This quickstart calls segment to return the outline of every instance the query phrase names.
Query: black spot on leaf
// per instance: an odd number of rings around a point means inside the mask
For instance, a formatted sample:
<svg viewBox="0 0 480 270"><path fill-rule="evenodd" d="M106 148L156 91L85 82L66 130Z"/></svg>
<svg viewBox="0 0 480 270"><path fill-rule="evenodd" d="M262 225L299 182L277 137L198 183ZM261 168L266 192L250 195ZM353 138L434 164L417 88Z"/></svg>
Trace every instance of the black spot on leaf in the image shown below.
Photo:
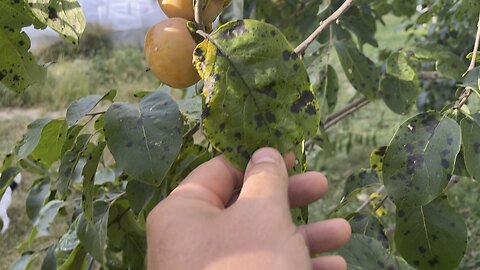
<svg viewBox="0 0 480 270"><path fill-rule="evenodd" d="M420 154L415 154L417 155L412 155L407 158L406 167L407 165L407 174L411 175L415 173L416 170L422 168L424 164L424 156Z"/></svg>
<svg viewBox="0 0 480 270"><path fill-rule="evenodd" d="M243 137L242 136L241 133L238 132L234 134L234 137L239 140Z"/></svg>
<svg viewBox="0 0 480 270"><path fill-rule="evenodd" d="M435 116L431 115L427 115L426 118L424 115L424 117L421 121L422 124L425 128L427 132L432 133L434 132L439 123L438 119Z"/></svg>
<svg viewBox="0 0 480 270"><path fill-rule="evenodd" d="M238 20L229 28L225 31L222 31L219 36L219 38L224 39L232 39L238 36L240 36L248 32L248 31L246 28L243 20Z"/></svg>
<svg viewBox="0 0 480 270"><path fill-rule="evenodd" d="M397 211L397 216L401 218L401 216L402 218L405 214L404 210L401 209Z"/></svg>
<svg viewBox="0 0 480 270"><path fill-rule="evenodd" d="M302 107L305 107L306 105L314 100L314 96L311 91L303 91L299 99L293 103L291 107L291 111L294 113L299 113Z"/></svg>
<svg viewBox="0 0 480 270"><path fill-rule="evenodd" d="M58 17L57 11L52 7L50 6L48 6L48 19L52 20L56 20Z"/></svg>
<svg viewBox="0 0 480 270"><path fill-rule="evenodd" d="M405 150L409 153L411 154L412 152L413 154L414 146L411 144L409 143L405 145Z"/></svg>
<svg viewBox="0 0 480 270"><path fill-rule="evenodd" d="M266 119L269 123L273 123L276 122L276 118L274 114L270 112L267 112L266 115Z"/></svg>
<svg viewBox="0 0 480 270"><path fill-rule="evenodd" d="M448 145L452 145L453 141L453 138L449 137L447 139L447 143Z"/></svg>
<svg viewBox="0 0 480 270"><path fill-rule="evenodd" d="M282 52L282 57L284 61L286 61L290 60L291 52L287 50L286 50Z"/></svg>
<svg viewBox="0 0 480 270"><path fill-rule="evenodd" d="M261 128L263 125L263 118L261 114L257 114L253 117L255 118L256 126L257 128Z"/></svg>
<svg viewBox="0 0 480 270"><path fill-rule="evenodd" d="M421 246L418 248L418 249L421 254L422 254L426 253L427 249L425 247Z"/></svg>
<svg viewBox="0 0 480 270"><path fill-rule="evenodd" d="M450 165L450 162L448 160L444 159L442 159L441 162L442 167L446 169L448 169Z"/></svg>
<svg viewBox="0 0 480 270"><path fill-rule="evenodd" d="M225 128L225 123L221 123L219 126L219 127L222 132Z"/></svg>

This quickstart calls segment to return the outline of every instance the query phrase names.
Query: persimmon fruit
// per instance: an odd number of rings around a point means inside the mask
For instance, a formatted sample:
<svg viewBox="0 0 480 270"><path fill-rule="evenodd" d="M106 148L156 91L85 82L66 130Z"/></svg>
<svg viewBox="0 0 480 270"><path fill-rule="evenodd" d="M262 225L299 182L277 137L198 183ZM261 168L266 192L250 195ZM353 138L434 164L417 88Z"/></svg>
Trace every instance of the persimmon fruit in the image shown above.
<svg viewBox="0 0 480 270"><path fill-rule="evenodd" d="M186 88L198 82L200 78L192 62L193 58L193 51L197 44L192 37L187 27L187 20L180 18L170 18L156 24L148 30L145 38L144 49L147 61L151 71L159 80L168 85L175 88Z"/></svg>
<svg viewBox="0 0 480 270"><path fill-rule="evenodd" d="M180 17L192 21L194 20L194 9L192 0L158 0L159 5L166 15L171 18L174 17ZM216 17L220 14L224 6L224 0L210 0L203 14L205 23L210 23L214 21Z"/></svg>

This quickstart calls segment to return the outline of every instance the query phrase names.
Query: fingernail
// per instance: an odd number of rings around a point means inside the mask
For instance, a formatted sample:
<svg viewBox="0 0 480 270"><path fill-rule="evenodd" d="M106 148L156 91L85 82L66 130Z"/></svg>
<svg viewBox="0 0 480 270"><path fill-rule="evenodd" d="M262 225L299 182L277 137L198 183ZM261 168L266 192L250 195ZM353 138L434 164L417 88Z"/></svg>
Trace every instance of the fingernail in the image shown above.
<svg viewBox="0 0 480 270"><path fill-rule="evenodd" d="M272 148L264 148L257 150L253 155L250 161L254 164L262 163L266 162L271 163L279 163L282 158L278 151Z"/></svg>

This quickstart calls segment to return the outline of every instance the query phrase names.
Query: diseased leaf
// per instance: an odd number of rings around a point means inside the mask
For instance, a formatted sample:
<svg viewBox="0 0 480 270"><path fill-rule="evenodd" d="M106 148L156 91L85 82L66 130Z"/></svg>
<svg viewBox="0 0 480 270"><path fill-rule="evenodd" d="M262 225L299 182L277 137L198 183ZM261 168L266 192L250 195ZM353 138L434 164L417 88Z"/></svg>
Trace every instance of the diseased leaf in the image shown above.
<svg viewBox="0 0 480 270"><path fill-rule="evenodd" d="M375 38L376 26L375 18L373 17L371 13L362 12L362 10L356 6L351 6L348 10L342 17L340 23L357 36L358 42L361 47L366 43L376 48L378 47L378 43Z"/></svg>
<svg viewBox="0 0 480 270"><path fill-rule="evenodd" d="M386 236L384 227L378 218L372 215L363 215L359 214L354 216L348 220L350 224L351 228L353 234L360 234L371 237L375 239L386 249L390 248L389 247L387 236Z"/></svg>
<svg viewBox="0 0 480 270"><path fill-rule="evenodd" d="M346 76L355 89L370 99L374 99L376 97L379 85L381 74L380 69L367 57L359 50L351 40L343 40L335 42L335 47L340 61Z"/></svg>
<svg viewBox="0 0 480 270"><path fill-rule="evenodd" d="M238 168L244 169L252 154L258 149L265 146L276 147L280 152L285 153L293 149L305 139L311 137L317 132L319 120L318 105L308 78L306 68L282 33L272 25L252 20L239 20L224 24L208 38L198 45L194 52L194 61L200 75L205 82L204 91L206 101L203 110L203 127L207 137L214 147L223 152L224 156Z"/></svg>
<svg viewBox="0 0 480 270"><path fill-rule="evenodd" d="M373 151L372 152L370 156L370 167L376 171L378 175L381 175L382 173L382 167L383 161L387 147L388 146L383 146L378 148Z"/></svg>
<svg viewBox="0 0 480 270"><path fill-rule="evenodd" d="M74 44L78 44L79 39L85 28L86 24L85 16L77 0L58 0L54 1L48 0L28 0L28 3L34 16L41 22L60 34L65 40Z"/></svg>
<svg viewBox="0 0 480 270"><path fill-rule="evenodd" d="M364 187L371 184L379 183L378 175L374 169L360 169L359 171L352 174L348 177L346 182L345 185L344 192L344 196L346 196L356 189Z"/></svg>
<svg viewBox="0 0 480 270"><path fill-rule="evenodd" d="M461 137L459 125L452 119L435 112L429 112L420 114L409 119L400 126L386 151L383 166L383 180L391 198L398 207L409 207L425 205L437 197L447 185L453 173L455 159L460 150Z"/></svg>
<svg viewBox="0 0 480 270"><path fill-rule="evenodd" d="M32 55L29 51L30 47L30 40L26 33L21 31L22 28L30 25L35 21L28 7L24 1L0 1L0 8L2 15L0 18L0 53L2 51L0 65L0 83L6 86L10 89L18 93L22 93L26 88L35 83L41 82L45 78L46 72L45 68L38 65Z"/></svg>
<svg viewBox="0 0 480 270"><path fill-rule="evenodd" d="M477 114L471 115L472 119L466 118L461 121L462 137L463 150L464 154L464 159L466 167L471 176L480 181L480 136L479 138L480 130L480 113L475 113Z"/></svg>
<svg viewBox="0 0 480 270"><path fill-rule="evenodd" d="M339 83L338 76L334 68L330 65L324 62L326 57L319 56L309 65L308 69L309 77L313 87L315 95L318 101L321 115L323 119L324 118L333 111L337 103L339 87Z"/></svg>
<svg viewBox="0 0 480 270"><path fill-rule="evenodd" d="M387 60L386 70L388 74L394 76L403 81L412 81L415 77L416 74L414 69L410 65L406 53L402 52L395 52L390 55Z"/></svg>
<svg viewBox="0 0 480 270"><path fill-rule="evenodd" d="M112 90L103 96L95 95L90 95L82 98L73 102L68 108L66 114L67 120L69 127L77 123L81 118L85 116L90 112L96 107L100 101L107 100L112 101L116 95L117 90Z"/></svg>
<svg viewBox="0 0 480 270"><path fill-rule="evenodd" d="M99 142L92 152L88 155L87 161L82 171L83 179L83 188L82 205L84 217L88 220L93 223L93 211L94 191L94 187L95 177L98 165L103 153L106 143L104 142Z"/></svg>
<svg viewBox="0 0 480 270"><path fill-rule="evenodd" d="M405 114L409 112L416 101L420 88L417 80L403 80L391 75L385 74L381 81L381 90L383 99L386 105L394 112L400 114Z"/></svg>
<svg viewBox="0 0 480 270"><path fill-rule="evenodd" d="M371 270L383 270L387 269L406 270L413 270L414 268L410 267L402 258L391 255L385 250L381 243L374 238L359 234L353 233L348 243L339 250L337 254L344 257L348 265L348 269Z"/></svg>
<svg viewBox="0 0 480 270"><path fill-rule="evenodd" d="M82 214L79 218L77 229L77 236L81 243L89 254L99 262L103 263L105 260L105 250L107 246L107 232L108 228L109 206L108 202L102 201L96 201L94 204L94 224L90 223Z"/></svg>
<svg viewBox="0 0 480 270"><path fill-rule="evenodd" d="M455 269L459 264L465 253L467 241L467 229L462 216L456 212L449 204L446 196L443 195L426 205L410 208L397 208L396 219L395 240L396 246L401 255L412 265L419 269Z"/></svg>
<svg viewBox="0 0 480 270"><path fill-rule="evenodd" d="M105 124L104 129L108 147L116 161L118 166L137 180L153 185L160 185L179 152L182 141L182 116L175 102L168 94L158 91L147 96L141 101L139 110L131 105L124 103L114 103L107 111L105 115Z"/></svg>

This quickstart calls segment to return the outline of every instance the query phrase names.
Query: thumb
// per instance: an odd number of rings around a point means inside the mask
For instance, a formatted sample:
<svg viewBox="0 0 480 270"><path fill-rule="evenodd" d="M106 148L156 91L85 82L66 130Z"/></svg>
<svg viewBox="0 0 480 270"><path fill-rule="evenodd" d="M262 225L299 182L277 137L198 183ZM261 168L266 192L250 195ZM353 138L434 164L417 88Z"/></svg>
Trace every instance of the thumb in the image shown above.
<svg viewBox="0 0 480 270"><path fill-rule="evenodd" d="M253 155L246 169L244 177L244 183L238 199L238 201L249 198L262 199L277 206L284 206L288 207L288 175L286 166L283 158L278 151L272 148L263 148L256 151Z"/></svg>

